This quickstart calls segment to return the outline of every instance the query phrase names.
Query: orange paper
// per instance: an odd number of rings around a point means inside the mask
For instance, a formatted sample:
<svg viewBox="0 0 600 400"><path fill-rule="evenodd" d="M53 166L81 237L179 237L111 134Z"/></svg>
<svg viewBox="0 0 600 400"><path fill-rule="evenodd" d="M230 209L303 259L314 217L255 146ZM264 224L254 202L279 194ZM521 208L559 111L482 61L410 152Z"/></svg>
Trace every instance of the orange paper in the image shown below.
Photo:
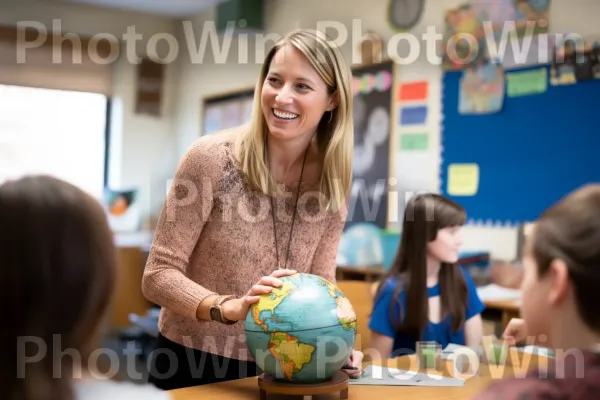
<svg viewBox="0 0 600 400"><path fill-rule="evenodd" d="M426 100L428 95L428 82L424 81L416 82L401 84L399 90L399 100L409 101L414 100Z"/></svg>

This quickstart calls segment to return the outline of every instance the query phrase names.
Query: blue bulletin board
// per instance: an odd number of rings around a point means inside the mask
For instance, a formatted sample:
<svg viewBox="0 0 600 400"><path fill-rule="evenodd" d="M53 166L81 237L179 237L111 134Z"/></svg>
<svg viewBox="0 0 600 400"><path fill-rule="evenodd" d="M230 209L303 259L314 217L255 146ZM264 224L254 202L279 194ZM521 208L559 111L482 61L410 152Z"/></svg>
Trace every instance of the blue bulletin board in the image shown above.
<svg viewBox="0 0 600 400"><path fill-rule="evenodd" d="M458 202L466 208L470 224L515 225L536 219L543 210L574 189L591 182L600 182L600 80L583 81L573 85L553 86L548 82L547 92L519 97L505 97L502 109L497 113L469 115L459 114L459 101L461 72L446 72L443 78L442 100L443 116L441 139L441 151L440 192ZM467 164L467 169L476 166L479 176L476 192L465 195L453 195L448 192L448 170L452 164Z"/></svg>

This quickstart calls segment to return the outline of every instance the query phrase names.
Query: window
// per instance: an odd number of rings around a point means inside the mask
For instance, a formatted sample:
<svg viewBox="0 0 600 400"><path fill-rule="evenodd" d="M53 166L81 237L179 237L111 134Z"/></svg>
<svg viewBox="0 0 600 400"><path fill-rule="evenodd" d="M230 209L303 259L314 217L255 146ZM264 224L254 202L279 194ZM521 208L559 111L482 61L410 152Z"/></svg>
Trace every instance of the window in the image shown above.
<svg viewBox="0 0 600 400"><path fill-rule="evenodd" d="M15 178L28 174L49 174L74 184L98 199L102 198L105 182L107 138L106 134L108 101L106 96L101 94L0 85L0 183L10 178Z"/></svg>

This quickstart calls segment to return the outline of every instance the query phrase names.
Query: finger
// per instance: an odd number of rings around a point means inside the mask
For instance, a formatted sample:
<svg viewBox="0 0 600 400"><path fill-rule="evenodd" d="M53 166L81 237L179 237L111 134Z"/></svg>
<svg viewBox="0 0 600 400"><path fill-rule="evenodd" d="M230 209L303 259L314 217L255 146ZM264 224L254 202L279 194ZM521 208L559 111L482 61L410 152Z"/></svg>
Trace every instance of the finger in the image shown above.
<svg viewBox="0 0 600 400"><path fill-rule="evenodd" d="M273 288L272 286L256 284L255 286L254 284L248 293L248 296L254 296L262 294L267 294L271 292Z"/></svg>
<svg viewBox="0 0 600 400"><path fill-rule="evenodd" d="M244 299L245 303L250 304L248 305L254 304L258 302L259 302L260 298L259 296L246 296Z"/></svg>
<svg viewBox="0 0 600 400"><path fill-rule="evenodd" d="M502 335L503 338L516 336L517 332L517 330L509 326L509 327L506 328Z"/></svg>
<svg viewBox="0 0 600 400"><path fill-rule="evenodd" d="M282 277L296 274L297 272L296 270L286 269L279 269L274 271L273 272L273 273L269 276L279 278L277 277Z"/></svg>
<svg viewBox="0 0 600 400"><path fill-rule="evenodd" d="M363 371L358 370L354 370L342 369L342 372L346 374L351 378L358 378L361 376L362 372Z"/></svg>
<svg viewBox="0 0 600 400"><path fill-rule="evenodd" d="M281 287L284 283L279 279L275 277L269 276L264 276L259 280L258 285L261 285L275 287Z"/></svg>

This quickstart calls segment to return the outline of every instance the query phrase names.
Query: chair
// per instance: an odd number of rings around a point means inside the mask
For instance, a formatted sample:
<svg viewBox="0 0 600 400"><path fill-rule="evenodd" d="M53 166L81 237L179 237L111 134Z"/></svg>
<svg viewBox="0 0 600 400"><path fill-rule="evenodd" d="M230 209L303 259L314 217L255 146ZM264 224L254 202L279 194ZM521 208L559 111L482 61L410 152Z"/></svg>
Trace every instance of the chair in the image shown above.
<svg viewBox="0 0 600 400"><path fill-rule="evenodd" d="M373 305L372 282L362 281L342 280L337 282L337 285L340 290L348 299L352 305L357 316L357 335L355 348L361 351L369 347L369 333L368 324Z"/></svg>

